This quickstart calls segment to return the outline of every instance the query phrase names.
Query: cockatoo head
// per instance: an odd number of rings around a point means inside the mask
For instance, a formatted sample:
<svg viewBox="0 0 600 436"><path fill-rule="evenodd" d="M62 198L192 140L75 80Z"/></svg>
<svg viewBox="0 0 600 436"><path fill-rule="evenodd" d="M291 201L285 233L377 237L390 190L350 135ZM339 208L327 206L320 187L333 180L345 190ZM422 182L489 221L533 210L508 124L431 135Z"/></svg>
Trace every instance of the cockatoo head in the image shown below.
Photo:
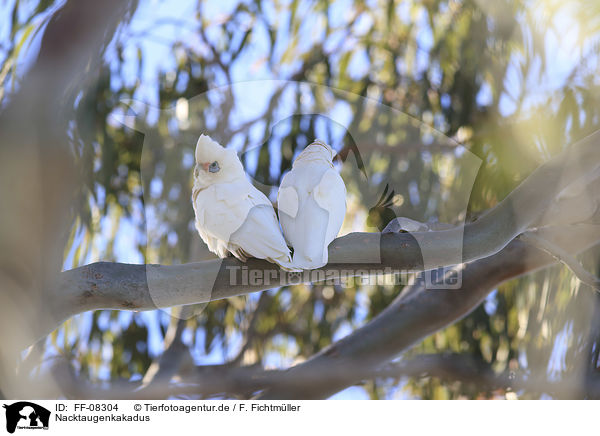
<svg viewBox="0 0 600 436"><path fill-rule="evenodd" d="M198 140L196 147L195 154L196 165L194 169L194 184L199 188L204 188L216 183L222 183L230 181L240 177L244 177L245 173L242 165L235 151L231 149L226 149L206 135L201 135Z"/></svg>
<svg viewBox="0 0 600 436"><path fill-rule="evenodd" d="M329 145L322 141L317 139L305 148L302 152L296 159L294 163L298 162L298 163L315 161L320 160L326 161L330 164L332 163L333 159L336 155L336 153Z"/></svg>

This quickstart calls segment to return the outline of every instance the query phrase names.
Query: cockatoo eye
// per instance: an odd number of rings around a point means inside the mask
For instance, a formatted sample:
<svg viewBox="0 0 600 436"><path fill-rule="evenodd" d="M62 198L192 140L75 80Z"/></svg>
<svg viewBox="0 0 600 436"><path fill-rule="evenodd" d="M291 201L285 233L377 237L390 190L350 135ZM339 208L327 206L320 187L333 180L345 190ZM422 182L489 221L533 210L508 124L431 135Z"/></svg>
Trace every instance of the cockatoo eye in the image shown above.
<svg viewBox="0 0 600 436"><path fill-rule="evenodd" d="M216 161L212 163L211 163L208 168L209 172L214 173L218 172L220 169L219 165L217 161Z"/></svg>

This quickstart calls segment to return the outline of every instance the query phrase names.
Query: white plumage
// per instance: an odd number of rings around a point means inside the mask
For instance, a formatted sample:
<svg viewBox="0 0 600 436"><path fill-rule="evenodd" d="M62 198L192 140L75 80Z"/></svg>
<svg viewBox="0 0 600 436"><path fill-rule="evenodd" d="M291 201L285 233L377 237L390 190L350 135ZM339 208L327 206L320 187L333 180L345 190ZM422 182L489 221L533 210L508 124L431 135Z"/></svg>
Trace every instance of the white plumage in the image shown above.
<svg viewBox="0 0 600 436"><path fill-rule="evenodd" d="M278 194L278 205L280 221L285 238L294 249L293 263L297 268L308 269L318 268L328 263L328 246L337 236L344 220L346 209L346 188L342 179L335 169L332 162L335 152L324 142L317 140L304 149L294 162L291 171L284 176Z"/></svg>
<svg viewBox="0 0 600 436"><path fill-rule="evenodd" d="M251 184L235 151L226 149L206 135L200 135L195 152L196 164L194 171L194 182L192 200L195 213L195 225L202 239L211 251L221 257L226 257L229 252L244 262L249 257L264 259L277 264L286 269L292 269L290 252L281 233L273 207L268 198Z"/></svg>

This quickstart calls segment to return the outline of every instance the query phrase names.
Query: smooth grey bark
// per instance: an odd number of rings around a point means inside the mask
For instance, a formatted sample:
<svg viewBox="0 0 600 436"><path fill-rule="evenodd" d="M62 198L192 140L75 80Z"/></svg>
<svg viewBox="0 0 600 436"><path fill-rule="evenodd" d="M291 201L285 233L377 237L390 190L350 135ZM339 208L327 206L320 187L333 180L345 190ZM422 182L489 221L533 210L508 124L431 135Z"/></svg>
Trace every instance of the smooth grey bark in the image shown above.
<svg viewBox="0 0 600 436"><path fill-rule="evenodd" d="M462 288L457 290L426 290L420 285L410 286L383 312L359 329L299 365L286 370L266 370L257 365L239 366L230 364L203 366L187 365L176 373L180 381L176 384L164 379L138 390L139 384L124 382L115 382L110 389L103 389L75 377L67 362L60 361L56 371L71 398L161 399L173 395L197 395L204 396L225 395L247 397L256 392L263 392L259 397L265 399L304 399L325 398L347 387L368 379L383 377L418 376L424 373L441 377L450 377L480 381L492 386L519 386L561 396L577 390L582 380L574 378L555 384L548 384L543 379L526 381L498 376L469 365L458 368L454 359L448 360L447 356L425 356L390 366L388 362L420 340L465 316L478 306L487 295L505 281L557 263L556 259L535 246L516 239L498 254L474 262L464 267ZM544 237L574 254L600 243L600 226L580 224L539 230ZM600 386L599 380L585 380ZM468 377L469 371L479 372Z"/></svg>
<svg viewBox="0 0 600 436"><path fill-rule="evenodd" d="M265 391L259 398L266 399L312 399L325 398L361 380L353 376L353 371L345 372L344 368L360 367L363 371L376 369L424 338L464 317L477 307L490 292L505 281L556 263L556 258L535 247L517 239L500 252L492 256L467 264L462 271L462 288L455 290L428 290L420 285L410 287L400 295L381 313L366 325L323 350L304 362L287 370L287 377L280 379L278 385ZM600 226L582 224L539 231L544 237L571 253L577 253L600 243ZM338 368L334 375L326 368ZM326 378L319 374L329 374Z"/></svg>

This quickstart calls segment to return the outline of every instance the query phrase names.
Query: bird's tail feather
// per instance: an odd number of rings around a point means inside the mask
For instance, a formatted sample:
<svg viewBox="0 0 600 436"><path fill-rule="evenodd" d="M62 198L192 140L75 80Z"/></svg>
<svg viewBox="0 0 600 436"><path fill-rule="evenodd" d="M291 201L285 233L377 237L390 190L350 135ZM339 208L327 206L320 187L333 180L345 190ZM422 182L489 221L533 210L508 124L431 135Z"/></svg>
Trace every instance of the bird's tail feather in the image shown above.
<svg viewBox="0 0 600 436"><path fill-rule="evenodd" d="M270 258L266 260L270 260L269 261L278 265L284 270L288 272L301 272L303 269L295 264L290 258L291 257L287 257L287 259L278 258L276 259L272 259Z"/></svg>
<svg viewBox="0 0 600 436"><path fill-rule="evenodd" d="M326 251L320 259L313 258L305 255L294 254L293 259L293 263L295 266L304 270L311 270L320 268L324 266L328 263L328 257Z"/></svg>

